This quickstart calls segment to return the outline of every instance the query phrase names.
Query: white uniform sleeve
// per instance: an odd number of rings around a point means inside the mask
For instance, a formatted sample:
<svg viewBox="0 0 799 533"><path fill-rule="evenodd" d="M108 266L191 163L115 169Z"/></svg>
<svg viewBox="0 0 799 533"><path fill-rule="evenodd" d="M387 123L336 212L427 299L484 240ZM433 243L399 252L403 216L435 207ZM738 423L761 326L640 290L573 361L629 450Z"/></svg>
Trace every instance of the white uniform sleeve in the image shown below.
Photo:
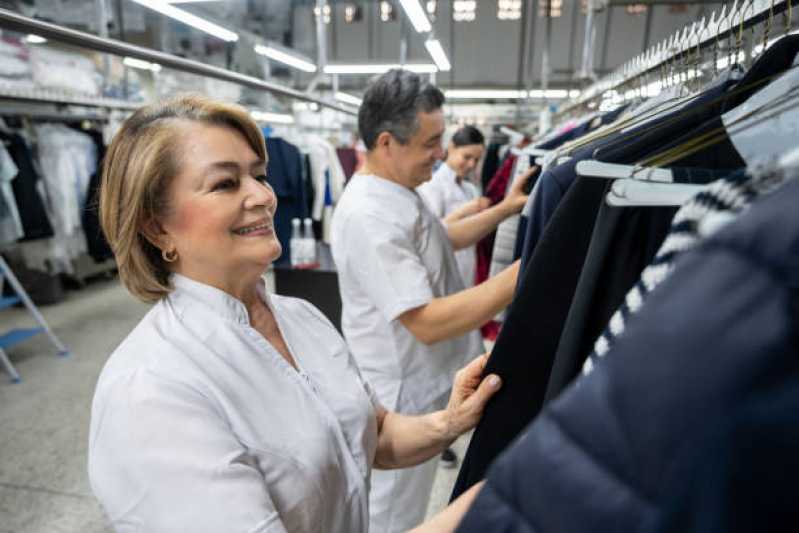
<svg viewBox="0 0 799 533"><path fill-rule="evenodd" d="M434 297L427 271L413 243L413 237L410 232L389 221L373 215L363 214L350 219L345 232L346 261L352 277L387 321L393 321L406 311L422 306L430 302Z"/></svg>
<svg viewBox="0 0 799 533"><path fill-rule="evenodd" d="M105 391L102 404L95 404L93 440L90 444L89 471L93 490L104 507L117 531L201 532L286 533L263 478L244 446L234 436L229 426L206 397L186 385L157 377L145 371L140 371L109 384L115 389Z"/></svg>
<svg viewBox="0 0 799 533"><path fill-rule="evenodd" d="M447 216L445 202L440 189L434 186L432 182L428 181L416 188L416 191L423 200L429 209L437 218L441 219Z"/></svg>

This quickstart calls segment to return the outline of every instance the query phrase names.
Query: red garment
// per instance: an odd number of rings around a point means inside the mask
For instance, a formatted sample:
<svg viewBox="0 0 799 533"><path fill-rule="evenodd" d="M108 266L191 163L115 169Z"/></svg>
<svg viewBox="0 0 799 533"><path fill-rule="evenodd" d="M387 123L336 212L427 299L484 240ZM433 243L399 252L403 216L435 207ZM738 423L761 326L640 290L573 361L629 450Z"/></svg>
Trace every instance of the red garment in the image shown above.
<svg viewBox="0 0 799 533"><path fill-rule="evenodd" d="M344 171L346 179L349 180L355 172L358 165L358 160L355 148L337 148L336 150L338 158Z"/></svg>
<svg viewBox="0 0 799 533"><path fill-rule="evenodd" d="M516 157L510 153L507 154L499 168L489 182L483 195L490 199L491 205L495 205L504 199ZM477 254L477 259L475 281L475 285L480 283L488 279L496 232L492 232L478 242L476 246Z"/></svg>

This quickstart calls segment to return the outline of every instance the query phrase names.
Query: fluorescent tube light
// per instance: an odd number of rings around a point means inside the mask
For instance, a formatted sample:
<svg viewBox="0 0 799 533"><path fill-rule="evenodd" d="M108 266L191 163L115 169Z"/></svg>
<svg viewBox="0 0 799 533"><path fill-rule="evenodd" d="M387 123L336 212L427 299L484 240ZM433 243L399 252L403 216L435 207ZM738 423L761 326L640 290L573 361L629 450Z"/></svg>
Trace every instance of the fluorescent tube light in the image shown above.
<svg viewBox="0 0 799 533"><path fill-rule="evenodd" d="M525 98L527 94L526 91L520 90L445 90L445 97L448 99L520 99Z"/></svg>
<svg viewBox="0 0 799 533"><path fill-rule="evenodd" d="M340 101L357 106L360 106L362 102L362 99L352 95L346 93L340 92L335 92L335 98Z"/></svg>
<svg viewBox="0 0 799 533"><path fill-rule="evenodd" d="M151 9L218 38L228 42L235 42L239 38L237 34L216 24L171 5L164 0L132 0L135 2L147 8Z"/></svg>
<svg viewBox="0 0 799 533"><path fill-rule="evenodd" d="M254 47L256 52L269 58L300 70L311 73L316 71L318 67L310 61L289 53L283 51L274 47L261 45L259 44Z"/></svg>
<svg viewBox="0 0 799 533"><path fill-rule="evenodd" d="M267 122L283 124L294 124L294 116L287 114L281 114L256 110L250 112L252 119L261 122Z"/></svg>
<svg viewBox="0 0 799 533"><path fill-rule="evenodd" d="M25 41L30 44L43 44L47 42L47 39L44 38L38 35L32 34L30 34L25 37Z"/></svg>
<svg viewBox="0 0 799 533"><path fill-rule="evenodd" d="M567 98L569 95L569 91L562 89L551 89L547 90L533 90L529 91L529 97L541 99L542 98L549 98L558 99Z"/></svg>
<svg viewBox="0 0 799 533"><path fill-rule="evenodd" d="M425 41L425 45L431 57L440 71L450 71L451 65L443 48L439 40L437 39L433 39Z"/></svg>
<svg viewBox="0 0 799 533"><path fill-rule="evenodd" d="M400 68L417 73L435 73L439 69L433 64L406 64L402 65L398 64L329 64L324 67L325 74L351 74L355 75L364 74L381 74L395 68Z"/></svg>
<svg viewBox="0 0 799 533"><path fill-rule="evenodd" d="M432 27L426 15L426 14L418 0L399 0L406 14L410 20L415 30L419 33L424 33L432 31Z"/></svg>
<svg viewBox="0 0 799 533"><path fill-rule="evenodd" d="M129 57L125 57L123 60L123 64L130 67L146 70L149 70L153 72L159 72L161 69L161 65L138 59Z"/></svg>

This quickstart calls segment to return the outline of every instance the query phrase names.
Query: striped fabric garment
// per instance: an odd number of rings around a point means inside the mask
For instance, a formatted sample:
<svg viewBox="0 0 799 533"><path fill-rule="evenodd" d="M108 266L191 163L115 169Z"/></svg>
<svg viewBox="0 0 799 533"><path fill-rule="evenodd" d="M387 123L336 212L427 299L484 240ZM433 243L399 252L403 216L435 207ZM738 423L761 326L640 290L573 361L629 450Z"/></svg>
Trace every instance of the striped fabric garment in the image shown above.
<svg viewBox="0 0 799 533"><path fill-rule="evenodd" d="M681 207L674 217L669 233L651 264L644 269L639 280L627 294L619 308L612 317L608 325L595 343L594 350L586 360L581 373L586 376L591 373L596 363L610 351L619 336L623 333L630 318L640 310L651 292L666 280L672 271L677 257L693 248L704 239L734 219L758 197L771 191L784 182L783 172L759 171L756 178L744 171L737 171L710 184Z"/></svg>

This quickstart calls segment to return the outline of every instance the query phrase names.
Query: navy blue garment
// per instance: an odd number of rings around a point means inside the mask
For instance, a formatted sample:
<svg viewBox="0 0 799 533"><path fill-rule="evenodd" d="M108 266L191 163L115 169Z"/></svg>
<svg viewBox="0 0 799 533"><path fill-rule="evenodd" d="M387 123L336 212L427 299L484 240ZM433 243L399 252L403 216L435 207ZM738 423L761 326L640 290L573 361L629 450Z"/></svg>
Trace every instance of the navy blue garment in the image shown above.
<svg viewBox="0 0 799 533"><path fill-rule="evenodd" d="M279 264L290 264L290 242L292 230L292 218L305 218L309 216L308 203L303 176L303 159L297 147L282 138L266 138L266 145L268 157L267 178L277 197L278 203L274 224L276 233L283 249L283 255L274 263Z"/></svg>
<svg viewBox="0 0 799 533"><path fill-rule="evenodd" d="M489 465L518 435L521 430L538 414L544 403L559 344L591 242L593 229L609 180L586 178L577 179L574 168L579 160L591 158L597 147L617 143L621 146L610 161L620 163L632 163L623 150L625 140L653 124L649 123L624 134L618 133L577 150L572 159L556 168L559 172L554 175L573 182L566 188L563 200L559 202L538 243L533 247L526 242L517 290L485 370L503 377L503 388L487 405L481 420L476 427L452 494L453 499L484 477ZM708 91L683 108L693 120L672 114L660 119L666 135L678 135L673 130L673 123L700 125L707 113L717 112L717 100L726 90L724 86ZM643 234L655 236L667 232L669 219L662 219L663 232L648 231ZM618 285L613 294L625 295L630 286ZM663 145L662 143L652 143L651 150ZM730 162L741 162L737 154ZM657 249L659 242L646 248ZM533 224L532 219L528 225L528 235ZM571 194L579 186L580 192Z"/></svg>
<svg viewBox="0 0 799 533"><path fill-rule="evenodd" d="M499 457L488 473L487 482L459 528L460 532L513 531L577 533L600 531L608 533L652 530L657 524L690 436L701 434L710 423L731 416L753 395L785 386L799 375L797 296L799 285L799 181L793 181L758 201L738 219L677 260L672 276L651 294L644 308L630 319L626 333L586 379L578 381L547 406L518 441Z"/></svg>
<svg viewBox="0 0 799 533"><path fill-rule="evenodd" d="M501 163L499 155L499 151L502 145L497 143L490 143L487 148L482 167L480 183L483 191L487 188L490 181L498 169Z"/></svg>
<svg viewBox="0 0 799 533"><path fill-rule="evenodd" d="M664 498L663 520L652 533L759 533L763 531L793 533L799 520L799 508L796 504L796 481L799 477L799 395L799 380L795 374L788 385L775 391L758 392L731 416L709 422L709 431L692 437L685 447L685 457L679 460Z"/></svg>

